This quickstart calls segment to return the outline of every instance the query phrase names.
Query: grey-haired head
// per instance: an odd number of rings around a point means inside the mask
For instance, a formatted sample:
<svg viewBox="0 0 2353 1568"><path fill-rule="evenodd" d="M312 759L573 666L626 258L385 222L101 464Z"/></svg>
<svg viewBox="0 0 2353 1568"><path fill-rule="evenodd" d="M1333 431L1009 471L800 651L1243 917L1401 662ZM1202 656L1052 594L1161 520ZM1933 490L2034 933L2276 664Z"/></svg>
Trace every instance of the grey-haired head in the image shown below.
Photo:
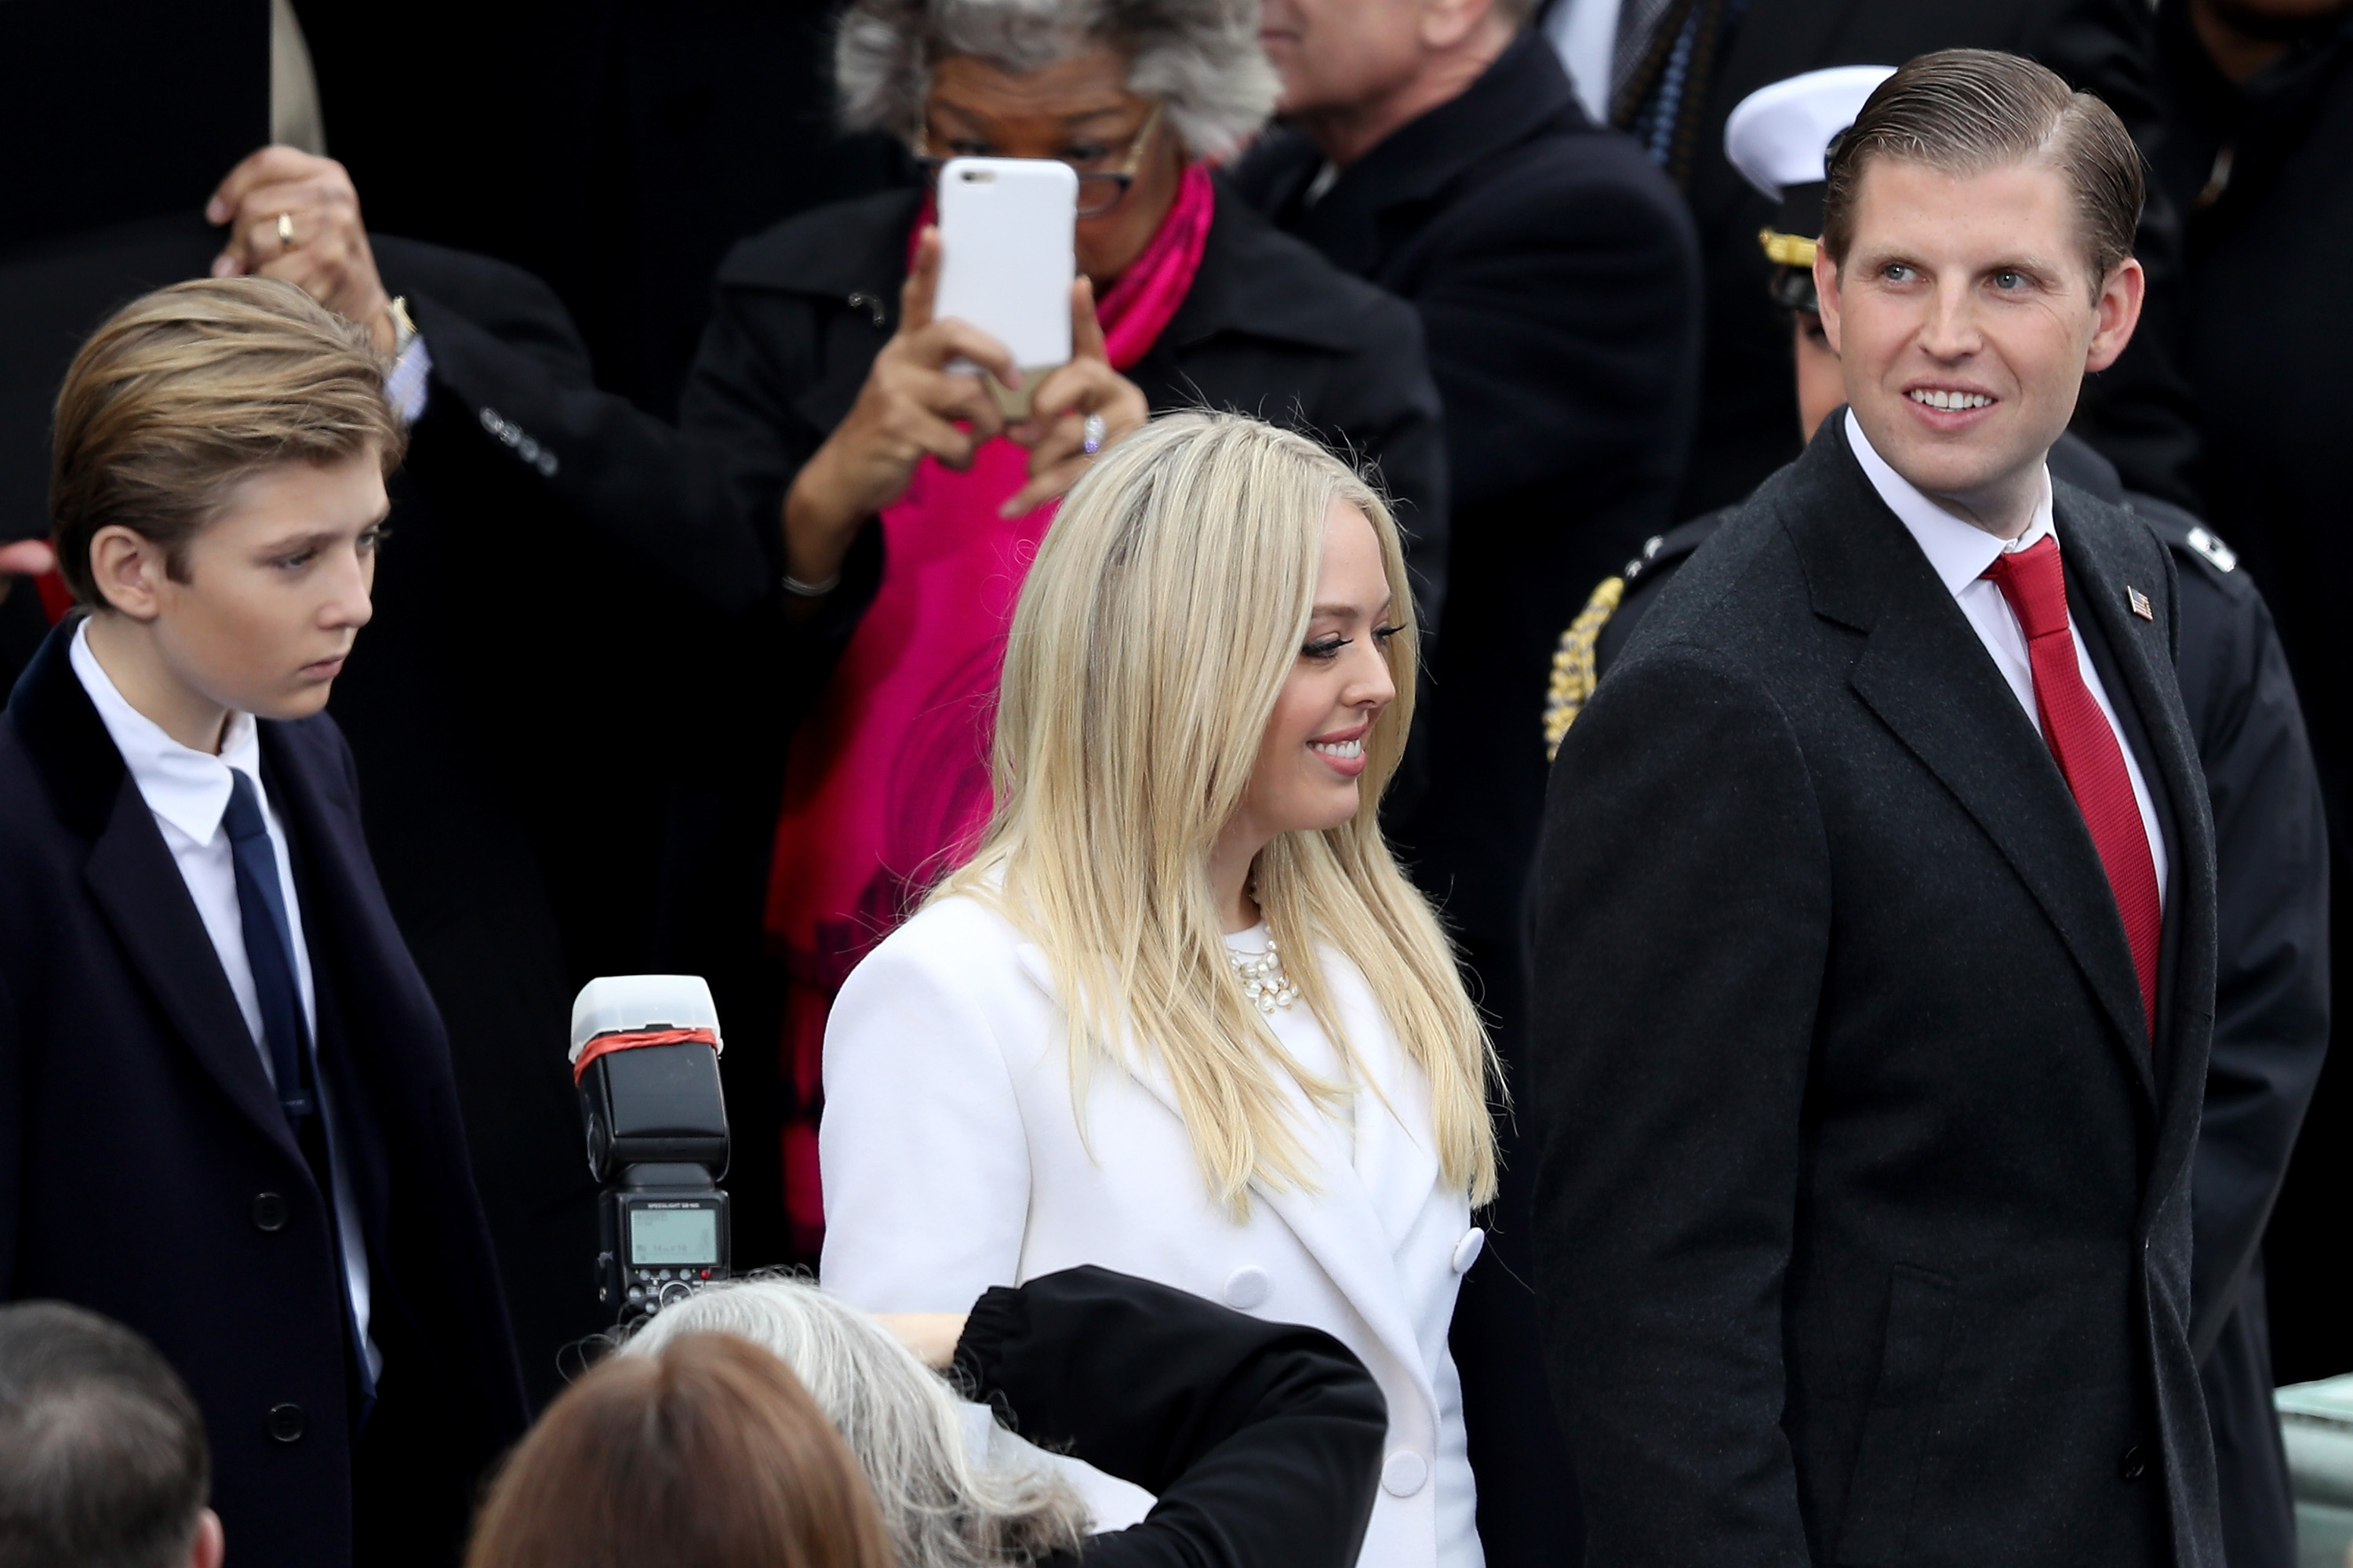
<svg viewBox="0 0 2353 1568"><path fill-rule="evenodd" d="M1024 75L1094 47L1109 47L1128 60L1128 87L1139 95L1165 101L1166 119L1195 157L1223 157L1260 130L1272 111L1280 87L1257 42L1258 0L854 0L841 20L835 55L842 122L851 131L882 130L913 145L922 133L933 68L943 58L974 56L1009 72Z"/></svg>
<svg viewBox="0 0 2353 1568"><path fill-rule="evenodd" d="M965 1408L945 1379L929 1370L872 1318L822 1291L812 1282L785 1275L762 1275L713 1286L648 1320L619 1346L621 1355L655 1353L681 1336L723 1332L753 1341L785 1361L840 1434L865 1473L890 1531L900 1568L995 1568L1077 1551L1086 1528L1086 1505L1045 1454L999 1427L988 1430L985 1454L969 1448Z"/></svg>

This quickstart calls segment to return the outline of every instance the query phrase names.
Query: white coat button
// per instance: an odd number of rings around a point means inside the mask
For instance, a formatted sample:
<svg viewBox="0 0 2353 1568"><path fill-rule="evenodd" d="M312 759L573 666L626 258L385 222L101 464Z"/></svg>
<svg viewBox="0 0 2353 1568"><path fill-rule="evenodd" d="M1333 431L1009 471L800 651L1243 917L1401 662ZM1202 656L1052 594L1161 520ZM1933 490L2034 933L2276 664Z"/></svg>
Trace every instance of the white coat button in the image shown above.
<svg viewBox="0 0 2353 1568"><path fill-rule="evenodd" d="M1401 1498L1412 1496L1420 1490L1427 1481L1430 1467L1422 1456L1409 1449L1400 1449L1390 1452L1385 1462L1381 1478L1384 1489L1391 1495Z"/></svg>
<svg viewBox="0 0 2353 1568"><path fill-rule="evenodd" d="M1265 1303L1271 1295L1271 1282L1265 1270L1256 1266L1245 1266L1233 1272L1225 1284L1223 1295L1227 1304L1239 1310L1253 1310Z"/></svg>
<svg viewBox="0 0 2353 1568"><path fill-rule="evenodd" d="M1483 1250L1484 1235L1483 1228L1474 1226L1464 1234L1458 1242L1451 1255L1451 1267L1458 1274L1465 1274L1472 1267Z"/></svg>

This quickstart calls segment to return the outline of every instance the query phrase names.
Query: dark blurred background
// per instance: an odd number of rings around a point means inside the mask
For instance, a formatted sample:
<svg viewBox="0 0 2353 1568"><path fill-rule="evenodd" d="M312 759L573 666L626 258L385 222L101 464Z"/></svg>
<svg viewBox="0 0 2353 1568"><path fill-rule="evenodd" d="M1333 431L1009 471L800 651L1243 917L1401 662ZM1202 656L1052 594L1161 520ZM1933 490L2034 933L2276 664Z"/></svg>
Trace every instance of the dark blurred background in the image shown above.
<svg viewBox="0 0 2353 1568"><path fill-rule="evenodd" d="M832 5L813 0L427 0L389 12L335 0L295 0L319 83L327 151L351 169L372 228L506 259L542 276L561 294L594 352L599 383L664 416L671 415L706 314L709 281L728 245L792 213L902 178L902 154L884 138L836 138L829 68Z"/></svg>

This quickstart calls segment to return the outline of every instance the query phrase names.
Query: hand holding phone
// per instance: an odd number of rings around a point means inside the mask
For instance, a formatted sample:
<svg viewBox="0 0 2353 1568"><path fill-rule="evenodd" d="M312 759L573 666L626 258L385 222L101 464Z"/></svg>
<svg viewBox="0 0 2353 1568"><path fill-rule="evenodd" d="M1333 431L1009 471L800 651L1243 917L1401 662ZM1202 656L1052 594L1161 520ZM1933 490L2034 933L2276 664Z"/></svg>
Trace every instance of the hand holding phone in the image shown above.
<svg viewBox="0 0 2353 1568"><path fill-rule="evenodd" d="M976 325L1006 346L1027 380L1063 365L1072 356L1069 293L1077 270L1073 248L1078 176L1068 164L1050 159L955 158L940 169L937 200L943 257L935 313ZM998 397L999 408L1011 418L1028 415L1028 393L1008 385ZM948 368L978 371L976 365L952 365Z"/></svg>
<svg viewBox="0 0 2353 1568"><path fill-rule="evenodd" d="M1145 423L1151 413L1142 389L1110 365L1090 281L1079 277L1069 290L1069 312L1073 354L1068 363L1035 381L1029 414L1006 429L1008 438L1029 449L1029 482L1000 508L1001 516L1016 516L1069 491L1094 456ZM1093 452L1088 450L1086 422L1090 416L1100 416L1102 437Z"/></svg>
<svg viewBox="0 0 2353 1568"><path fill-rule="evenodd" d="M1004 430L1005 420L981 376L947 370L952 362L969 362L1016 386L1027 385L1004 344L966 322L934 317L942 245L935 228L919 238L913 267L902 291L897 332L880 352L850 410L795 476L783 507L786 572L800 581L818 584L835 577L860 527L904 493L917 465L928 455L950 469L966 469L981 445ZM811 601L797 599L792 608L805 610Z"/></svg>

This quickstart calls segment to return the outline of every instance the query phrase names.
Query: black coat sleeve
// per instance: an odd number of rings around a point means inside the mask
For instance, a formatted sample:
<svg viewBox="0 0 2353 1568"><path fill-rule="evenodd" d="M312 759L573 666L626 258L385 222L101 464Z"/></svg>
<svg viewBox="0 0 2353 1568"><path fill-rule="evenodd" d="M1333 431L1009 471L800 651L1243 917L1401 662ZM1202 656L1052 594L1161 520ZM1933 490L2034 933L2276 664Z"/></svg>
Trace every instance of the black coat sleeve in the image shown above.
<svg viewBox="0 0 2353 1568"><path fill-rule="evenodd" d="M1140 1525L1092 1538L1082 1556L1094 1568L1351 1568L1371 1517L1387 1426L1386 1404L1373 1378L1342 1344L1318 1330L1261 1320L1174 1289L1092 1266L1045 1275L1017 1289L992 1288L975 1305L955 1353L955 1372L976 1398L992 1404L1030 1441L1062 1450L1156 1494L1159 1501Z"/></svg>
<svg viewBox="0 0 2353 1568"><path fill-rule="evenodd" d="M796 297L719 290L675 427L596 387L586 347L553 290L529 273L491 260L391 236L375 239L388 286L406 292L434 367L419 441L479 440L504 452L524 482L543 486L554 504L708 608L731 616L776 606L782 567L781 508L785 489L826 434L797 408L792 389L814 377L806 309ZM879 586L882 553L878 530L862 533L844 567L844 583L816 615L776 641L792 690L811 691L820 684Z"/></svg>
<svg viewBox="0 0 2353 1568"><path fill-rule="evenodd" d="M2192 1347L2201 1361L2211 1351L2258 1249L2326 1055L2329 1016L2327 835L2320 789L2297 697L2267 606L2242 573L2217 574L2203 562L2183 561L2180 571L2180 679L2208 785L2216 833L2219 946L2215 1020L2193 1181Z"/></svg>
<svg viewBox="0 0 2353 1568"><path fill-rule="evenodd" d="M1639 637L1566 736L1550 779L1540 877L1535 971L1542 979L1531 1062L1532 1118L1542 1130L1533 1233L1548 1375L1570 1444L1588 1527L1588 1562L1629 1567L1715 1563L1802 1568L1810 1562L1790 1446L1780 1424L1785 1404L1782 1286L1794 1245L1802 1123L1814 1015L1829 946L1831 894L1829 850L1809 768L1791 724L1767 692L1730 654Z"/></svg>
<svg viewBox="0 0 2353 1568"><path fill-rule="evenodd" d="M781 569L781 513L764 514L748 501L740 454L692 429L679 429L590 384L553 374L542 359L425 294L411 300L411 309L433 360L432 397L454 398L482 430L543 479L565 510L713 609L731 614L747 610L769 599ZM723 319L711 330L723 335Z"/></svg>

